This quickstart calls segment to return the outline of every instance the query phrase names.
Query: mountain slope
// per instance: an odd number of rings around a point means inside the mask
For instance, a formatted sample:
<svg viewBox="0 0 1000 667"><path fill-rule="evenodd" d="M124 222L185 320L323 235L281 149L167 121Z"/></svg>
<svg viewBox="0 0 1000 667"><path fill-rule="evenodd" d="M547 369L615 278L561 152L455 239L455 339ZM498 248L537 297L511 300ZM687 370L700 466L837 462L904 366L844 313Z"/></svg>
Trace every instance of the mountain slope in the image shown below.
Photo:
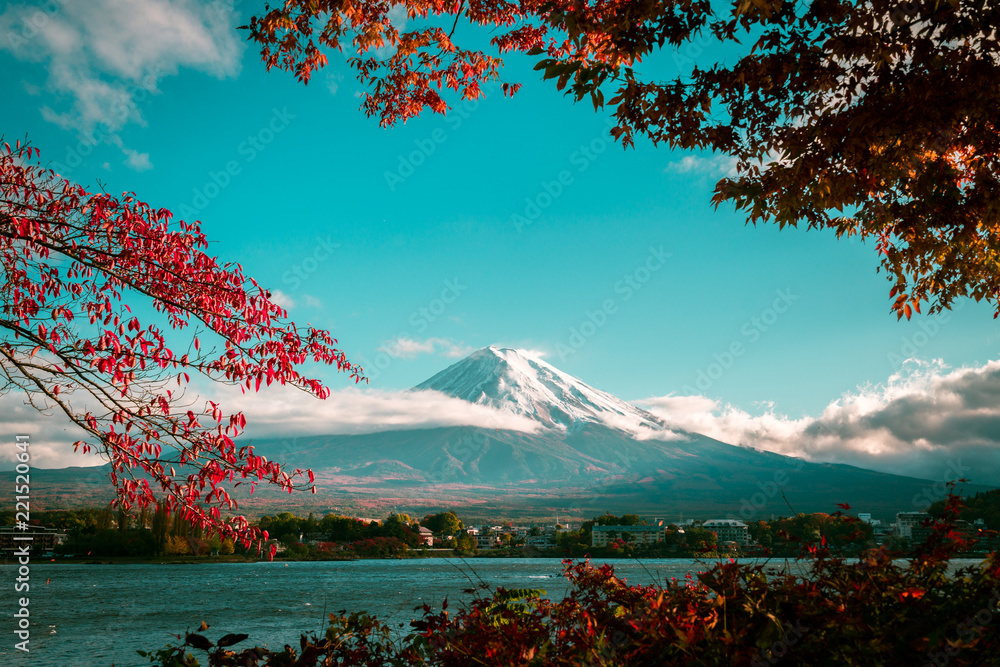
<svg viewBox="0 0 1000 667"><path fill-rule="evenodd" d="M814 463L746 447L730 445L696 433L668 430L656 417L520 351L490 347L478 351L417 386L416 391L430 390L540 422L541 428L535 433L465 426L397 430L359 435L317 435L292 439L254 440L257 453L296 467L314 469L319 493L290 496L261 485L250 502L243 486L236 495L246 501L241 507L309 511L349 506L426 509L447 507L464 511L475 507L484 517L560 513L586 518L608 511L674 516L679 514L754 519L793 512L834 511L840 502L889 520L898 511L924 509L914 502L934 486L931 482L842 465ZM56 502L73 503L73 486L90 495L95 471L88 471L88 484L74 485L55 474L51 488ZM969 495L988 487L965 487Z"/></svg>
<svg viewBox="0 0 1000 667"><path fill-rule="evenodd" d="M849 503L855 508L888 520L897 512L918 509L911 500L933 486L927 481L866 470L842 464L812 463L772 453L734 446L696 435L685 441L638 441L599 424L569 433L554 431L534 434L470 427L453 427L299 439L291 449L265 441L258 444L258 451L298 466L310 466L317 472L318 498L338 503L352 497L391 498L394 505L427 508L506 508L514 513L549 508L548 512L588 517L608 511L666 515L725 516L750 520L795 512L836 511L838 503ZM964 492L971 494L987 488L969 485Z"/></svg>
<svg viewBox="0 0 1000 667"><path fill-rule="evenodd" d="M846 502L889 518L895 511L914 509L912 499L930 486L929 482L841 465L807 463L798 459L721 442L699 434L668 430L655 416L591 386L522 351L492 347L481 349L417 386L415 391L432 390L508 413L529 417L544 427L533 433L466 426L401 430L350 436L316 436L276 450L270 442L259 442L258 452L316 470L320 487L330 494L391 497L397 502L419 502L428 507L468 503L531 507L543 506L587 511L705 512L748 519L793 511L836 511L836 504Z"/></svg>

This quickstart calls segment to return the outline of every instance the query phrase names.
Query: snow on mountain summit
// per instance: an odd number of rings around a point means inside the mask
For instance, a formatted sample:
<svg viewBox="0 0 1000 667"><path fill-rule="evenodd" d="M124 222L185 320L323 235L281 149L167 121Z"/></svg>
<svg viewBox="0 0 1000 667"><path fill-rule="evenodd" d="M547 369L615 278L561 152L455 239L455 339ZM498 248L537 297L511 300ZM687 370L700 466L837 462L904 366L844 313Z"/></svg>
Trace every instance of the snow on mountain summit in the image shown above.
<svg viewBox="0 0 1000 667"><path fill-rule="evenodd" d="M668 430L657 417L612 395L594 388L576 378L521 350L499 348L491 346L477 351L418 385L415 390L435 390L457 398L507 412L527 416L553 428L570 429L589 423L599 423L643 438L674 439L681 436Z"/></svg>

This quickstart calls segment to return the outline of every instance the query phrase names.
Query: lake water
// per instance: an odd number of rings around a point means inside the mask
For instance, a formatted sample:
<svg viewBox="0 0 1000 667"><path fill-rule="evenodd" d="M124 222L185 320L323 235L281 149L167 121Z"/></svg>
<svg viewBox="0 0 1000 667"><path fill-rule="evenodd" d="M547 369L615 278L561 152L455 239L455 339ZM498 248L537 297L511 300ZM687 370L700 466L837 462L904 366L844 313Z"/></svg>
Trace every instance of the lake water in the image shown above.
<svg viewBox="0 0 1000 667"><path fill-rule="evenodd" d="M130 666L146 664L135 650L160 649L188 629L194 632L203 620L212 627L206 634L213 640L229 632L245 632L251 637L236 648L261 645L279 649L287 643L297 647L300 632L319 631L328 612L362 610L405 627L421 614L413 608L426 602L437 609L447 595L451 606L471 597L461 592L480 579L494 587L546 589L549 597L562 597L568 588L559 559L477 559L467 560L429 558L400 560L367 560L330 562L103 565L32 563L30 601L31 626L30 654L15 650L14 619L19 594L14 592L16 565L0 565L0 613L3 617L0 665L13 667ZM701 562L680 559L636 561L610 559L618 574L634 584L657 583L706 569Z"/></svg>

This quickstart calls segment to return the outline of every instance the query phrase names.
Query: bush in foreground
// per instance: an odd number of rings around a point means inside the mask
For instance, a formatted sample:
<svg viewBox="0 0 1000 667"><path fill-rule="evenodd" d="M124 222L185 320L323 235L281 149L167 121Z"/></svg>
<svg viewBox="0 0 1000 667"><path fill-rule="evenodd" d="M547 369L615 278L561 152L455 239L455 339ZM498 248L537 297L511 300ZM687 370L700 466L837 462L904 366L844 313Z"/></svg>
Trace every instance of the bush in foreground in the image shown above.
<svg viewBox="0 0 1000 667"><path fill-rule="evenodd" d="M210 666L425 665L464 667L468 665L767 665L1000 665L1000 556L994 552L979 564L948 574L949 560L965 546L953 523L961 504L954 495L919 556L905 563L885 548L871 549L852 562L836 556L823 544L805 546L799 559L808 565L808 573L801 577L765 564L717 562L698 575L650 586L629 585L615 575L612 566L593 567L588 561L565 561L565 575L573 586L564 600L545 600L543 591L499 589L453 614L445 606L438 612L425 605L409 636L397 638L387 625L365 614L332 617L323 637L301 637L298 650L287 645L281 653L257 647L238 651L230 647L246 639L246 635L227 635L214 645L203 634L188 634L183 645L163 649L146 657L157 666L199 665L189 650L205 652Z"/></svg>

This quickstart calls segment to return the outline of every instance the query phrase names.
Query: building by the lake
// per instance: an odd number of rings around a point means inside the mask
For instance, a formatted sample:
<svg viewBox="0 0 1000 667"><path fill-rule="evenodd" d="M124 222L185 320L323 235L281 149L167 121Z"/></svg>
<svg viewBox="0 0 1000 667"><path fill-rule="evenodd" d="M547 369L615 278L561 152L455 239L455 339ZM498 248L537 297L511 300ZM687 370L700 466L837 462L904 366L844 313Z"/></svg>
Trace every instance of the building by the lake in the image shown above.
<svg viewBox="0 0 1000 667"><path fill-rule="evenodd" d="M652 544L665 539L665 527L661 525L648 526L640 525L625 526L621 525L594 525L592 529L592 546L605 546L620 539L633 544Z"/></svg>
<svg viewBox="0 0 1000 667"><path fill-rule="evenodd" d="M26 544L30 545L29 553L33 555L43 554L52 552L56 546L66 540L67 535L58 529L29 525L26 530L20 530L12 526L0 526L0 555L8 558L14 555L16 551Z"/></svg>
<svg viewBox="0 0 1000 667"><path fill-rule="evenodd" d="M750 543L750 538L748 526L742 521L731 519L716 519L707 521L702 524L702 528L714 532L716 535L718 544L725 542L733 542L744 547Z"/></svg>

